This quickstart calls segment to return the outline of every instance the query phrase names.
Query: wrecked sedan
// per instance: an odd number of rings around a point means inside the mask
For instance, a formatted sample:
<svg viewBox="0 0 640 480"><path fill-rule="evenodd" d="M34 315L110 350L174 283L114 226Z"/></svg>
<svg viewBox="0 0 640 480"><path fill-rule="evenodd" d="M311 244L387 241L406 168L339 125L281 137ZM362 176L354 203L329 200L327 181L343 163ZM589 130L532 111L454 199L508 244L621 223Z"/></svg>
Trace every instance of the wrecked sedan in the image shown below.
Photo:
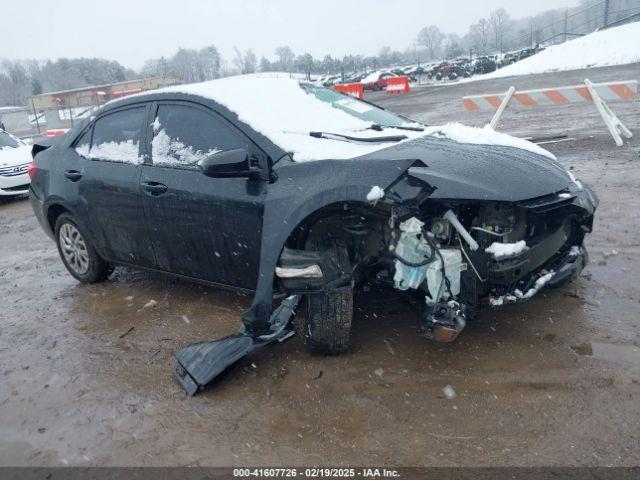
<svg viewBox="0 0 640 480"><path fill-rule="evenodd" d="M452 341L479 308L526 301L543 288L558 286L576 277L586 263L585 234L590 232L598 198L559 164L553 155L532 143L490 130L453 125L427 127L363 101L295 79L248 76L167 88L110 102L84 124L76 127L52 146L35 145L30 200L42 226L55 239L65 268L82 283L105 280L117 264L165 272L198 281L256 292L250 309L242 315L242 335L264 340L290 318L278 317L271 306L279 300L306 297L308 310L303 336L311 352L336 355L347 350L352 322L354 289L365 284L387 285L417 296L424 310L421 332L439 341ZM291 301L286 307L291 314L298 304Z"/></svg>

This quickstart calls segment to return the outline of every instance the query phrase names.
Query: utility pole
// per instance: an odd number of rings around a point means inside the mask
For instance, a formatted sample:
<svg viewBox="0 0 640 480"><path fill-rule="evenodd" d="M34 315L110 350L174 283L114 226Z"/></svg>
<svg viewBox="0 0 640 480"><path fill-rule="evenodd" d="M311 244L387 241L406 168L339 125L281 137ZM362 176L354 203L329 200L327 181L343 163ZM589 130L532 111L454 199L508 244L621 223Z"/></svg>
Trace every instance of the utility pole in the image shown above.
<svg viewBox="0 0 640 480"><path fill-rule="evenodd" d="M564 42L568 41L567 40L567 32L568 14L568 10L565 10L564 21Z"/></svg>
<svg viewBox="0 0 640 480"><path fill-rule="evenodd" d="M531 20L530 25L530 47L533 48L533 23Z"/></svg>
<svg viewBox="0 0 640 480"><path fill-rule="evenodd" d="M605 0L604 5L604 16L603 27L605 27L608 25L609 21L609 14L610 4L610 0Z"/></svg>

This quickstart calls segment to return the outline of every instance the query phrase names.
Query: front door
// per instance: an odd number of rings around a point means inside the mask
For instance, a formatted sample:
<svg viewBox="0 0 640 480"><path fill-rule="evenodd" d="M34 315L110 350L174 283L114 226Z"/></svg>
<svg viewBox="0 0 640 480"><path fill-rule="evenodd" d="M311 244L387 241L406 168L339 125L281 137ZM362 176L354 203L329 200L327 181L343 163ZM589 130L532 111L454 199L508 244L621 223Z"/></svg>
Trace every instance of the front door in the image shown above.
<svg viewBox="0 0 640 480"><path fill-rule="evenodd" d="M158 104L149 133L150 140L151 164L143 166L141 182L145 215L159 269L212 282L252 289L257 283L264 202L266 185L262 181L245 178L212 178L203 176L197 163L215 152L241 148L251 151L253 147L250 140L224 119L208 108L189 102L167 102Z"/></svg>

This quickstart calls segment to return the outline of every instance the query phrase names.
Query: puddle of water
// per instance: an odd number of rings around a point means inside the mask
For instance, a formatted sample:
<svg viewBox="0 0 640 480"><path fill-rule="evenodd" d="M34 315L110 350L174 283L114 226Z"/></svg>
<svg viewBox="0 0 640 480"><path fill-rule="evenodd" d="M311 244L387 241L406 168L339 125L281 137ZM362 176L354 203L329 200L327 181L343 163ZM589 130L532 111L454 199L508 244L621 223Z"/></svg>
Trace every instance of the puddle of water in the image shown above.
<svg viewBox="0 0 640 480"><path fill-rule="evenodd" d="M571 346L572 350L579 355L592 356L596 358L608 361L616 362L640 364L640 348L633 345L618 345L599 342L589 342Z"/></svg>

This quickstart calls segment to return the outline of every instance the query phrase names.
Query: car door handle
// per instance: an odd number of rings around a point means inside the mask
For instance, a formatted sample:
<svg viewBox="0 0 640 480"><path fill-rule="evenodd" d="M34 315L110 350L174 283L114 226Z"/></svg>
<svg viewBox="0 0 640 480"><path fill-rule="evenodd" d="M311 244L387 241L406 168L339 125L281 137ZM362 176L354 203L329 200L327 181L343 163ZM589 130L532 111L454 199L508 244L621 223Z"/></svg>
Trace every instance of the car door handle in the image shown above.
<svg viewBox="0 0 640 480"><path fill-rule="evenodd" d="M166 192L168 188L166 185L156 182L148 181L141 184L144 190L153 195L160 195Z"/></svg>
<svg viewBox="0 0 640 480"><path fill-rule="evenodd" d="M76 170L68 170L64 171L64 176L68 179L74 182L75 182L81 179L82 175L82 173Z"/></svg>

